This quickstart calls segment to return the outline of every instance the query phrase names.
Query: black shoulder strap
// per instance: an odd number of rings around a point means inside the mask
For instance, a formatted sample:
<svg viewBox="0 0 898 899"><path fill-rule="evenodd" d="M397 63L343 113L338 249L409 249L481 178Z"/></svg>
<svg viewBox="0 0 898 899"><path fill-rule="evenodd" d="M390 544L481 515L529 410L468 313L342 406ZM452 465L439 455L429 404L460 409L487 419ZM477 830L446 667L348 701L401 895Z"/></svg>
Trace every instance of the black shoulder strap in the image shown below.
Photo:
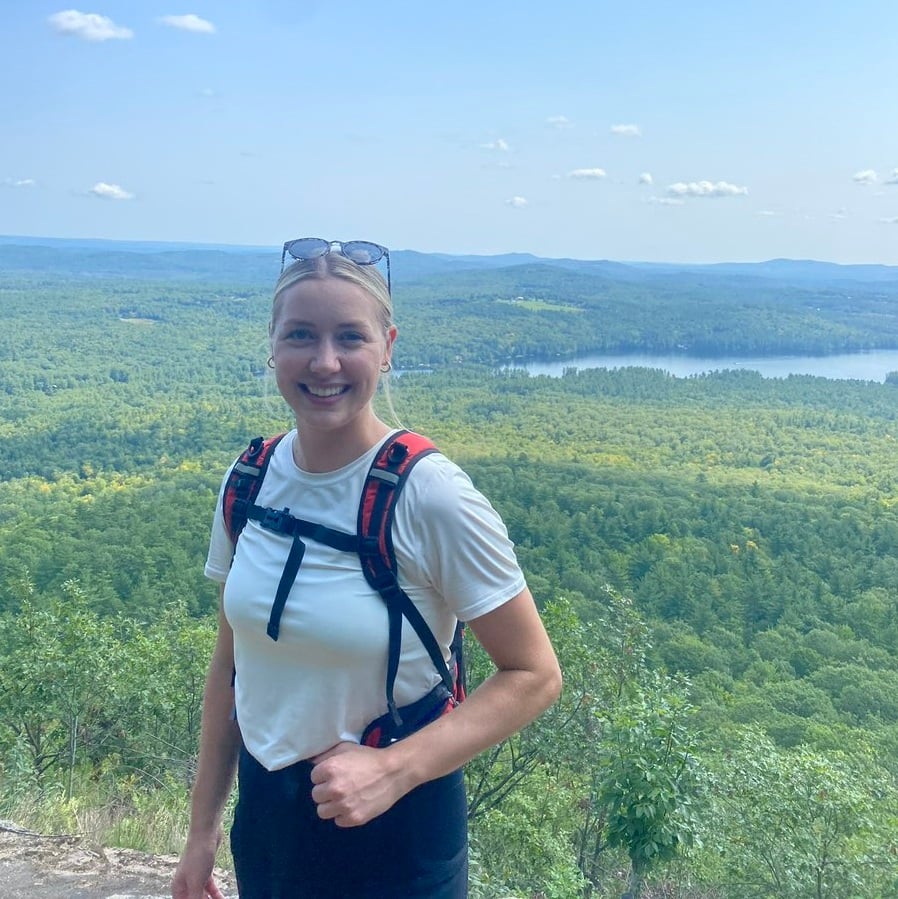
<svg viewBox="0 0 898 899"><path fill-rule="evenodd" d="M405 483L415 464L423 457L437 451L429 439L409 431L399 431L383 443L371 465L365 483L359 508L357 529L362 570L369 584L381 595L388 609L389 629L389 648L386 687L388 709L397 724L402 723L392 694L398 669L401 644L402 617L409 621L428 653L450 695L463 699L463 689L450 672L435 637L420 612L399 584L396 575L397 567L392 537L392 530L397 500Z"/></svg>

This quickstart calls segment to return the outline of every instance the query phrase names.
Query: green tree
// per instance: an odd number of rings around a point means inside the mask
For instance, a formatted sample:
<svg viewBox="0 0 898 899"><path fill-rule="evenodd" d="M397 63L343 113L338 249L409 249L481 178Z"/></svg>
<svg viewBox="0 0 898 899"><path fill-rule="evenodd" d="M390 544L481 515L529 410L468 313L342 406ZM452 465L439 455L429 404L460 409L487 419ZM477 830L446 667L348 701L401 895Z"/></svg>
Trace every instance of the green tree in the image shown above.
<svg viewBox="0 0 898 899"><path fill-rule="evenodd" d="M108 722L114 718L112 703L114 673L119 669L121 661L114 620L101 618L90 609L85 594L76 583L70 581L63 585L63 596L53 600L44 608L33 598L25 598L18 614L0 616L0 694L3 698L4 712L0 720L0 746L21 748L29 759L34 777L40 781L52 771L65 776L67 796L72 796L75 769L82 755L95 750L106 737Z"/></svg>
<svg viewBox="0 0 898 899"><path fill-rule="evenodd" d="M824 754L806 747L779 749L765 735L749 729L729 753L717 759L708 839L721 862L728 894L736 899L844 899L850 897L873 899L893 894L898 880L898 863L895 856L894 822L898 795L893 778L874 763L871 753L850 756L835 750Z"/></svg>
<svg viewBox="0 0 898 899"><path fill-rule="evenodd" d="M691 707L685 698L685 689L658 675L647 677L647 682L633 690L607 721L596 786L595 803L605 814L605 844L625 850L630 861L630 874L623 899L638 899L644 882L651 871L672 860L695 842L698 826L697 810L701 780L700 769L694 754L695 737L690 728Z"/></svg>

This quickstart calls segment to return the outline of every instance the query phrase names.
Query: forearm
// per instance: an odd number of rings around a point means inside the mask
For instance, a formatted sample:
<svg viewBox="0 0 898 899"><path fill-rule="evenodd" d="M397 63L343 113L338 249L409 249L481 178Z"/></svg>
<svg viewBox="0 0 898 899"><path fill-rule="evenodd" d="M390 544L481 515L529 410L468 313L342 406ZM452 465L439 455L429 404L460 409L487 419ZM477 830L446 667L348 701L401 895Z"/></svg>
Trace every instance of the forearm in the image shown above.
<svg viewBox="0 0 898 899"><path fill-rule="evenodd" d="M233 714L233 651L231 633L223 621L220 633L210 664L205 686L200 747L196 779L192 793L190 834L218 834L222 813L232 787L240 745L240 733Z"/></svg>
<svg viewBox="0 0 898 899"><path fill-rule="evenodd" d="M314 758L312 796L322 817L334 820L341 828L361 825L387 810L400 798L421 784L455 771L483 750L504 740L534 719L556 700L561 690L561 674L556 657L527 588L497 609L469 622L469 627L495 663L498 671L482 683L463 704L414 734L386 748L375 749L342 742Z"/></svg>
<svg viewBox="0 0 898 899"><path fill-rule="evenodd" d="M560 676L556 668L548 664L544 670L500 670L485 681L460 706L427 727L383 751L390 757L391 766L401 780L404 793L425 782L445 775L465 764L481 752L517 732L537 717L555 701L560 689Z"/></svg>
<svg viewBox="0 0 898 899"><path fill-rule="evenodd" d="M529 591L525 590L501 607L469 623L470 629L496 664L498 670L478 687L464 703L432 724L386 750L405 790L444 775L466 763L482 751L499 743L532 721L556 700L561 691L561 674L555 654Z"/></svg>
<svg viewBox="0 0 898 899"><path fill-rule="evenodd" d="M232 707L232 694L228 683L226 696L221 695L220 685L207 683L204 705L202 733L196 779L192 793L190 833L202 833L217 832L220 825L221 816L233 783L240 743L239 731L231 713Z"/></svg>

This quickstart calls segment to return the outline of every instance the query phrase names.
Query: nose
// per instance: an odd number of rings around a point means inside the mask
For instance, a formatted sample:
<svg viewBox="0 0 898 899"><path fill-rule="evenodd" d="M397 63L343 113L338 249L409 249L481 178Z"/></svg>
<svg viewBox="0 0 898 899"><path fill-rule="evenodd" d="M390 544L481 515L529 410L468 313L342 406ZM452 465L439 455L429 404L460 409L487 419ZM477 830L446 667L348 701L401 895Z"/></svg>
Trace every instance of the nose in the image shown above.
<svg viewBox="0 0 898 899"><path fill-rule="evenodd" d="M324 339L317 343L313 356L310 362L310 368L316 372L330 372L339 370L341 363L339 349L332 340Z"/></svg>

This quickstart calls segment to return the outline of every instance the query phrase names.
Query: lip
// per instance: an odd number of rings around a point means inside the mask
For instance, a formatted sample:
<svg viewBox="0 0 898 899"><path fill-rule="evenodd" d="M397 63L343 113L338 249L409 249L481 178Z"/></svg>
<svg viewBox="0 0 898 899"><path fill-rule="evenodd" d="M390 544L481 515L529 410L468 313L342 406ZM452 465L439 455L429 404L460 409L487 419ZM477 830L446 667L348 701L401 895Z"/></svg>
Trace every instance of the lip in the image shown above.
<svg viewBox="0 0 898 899"><path fill-rule="evenodd" d="M312 385L301 382L300 387L303 393L315 400L322 401L332 400L341 396L348 392L350 388L349 385L344 384L324 385Z"/></svg>

